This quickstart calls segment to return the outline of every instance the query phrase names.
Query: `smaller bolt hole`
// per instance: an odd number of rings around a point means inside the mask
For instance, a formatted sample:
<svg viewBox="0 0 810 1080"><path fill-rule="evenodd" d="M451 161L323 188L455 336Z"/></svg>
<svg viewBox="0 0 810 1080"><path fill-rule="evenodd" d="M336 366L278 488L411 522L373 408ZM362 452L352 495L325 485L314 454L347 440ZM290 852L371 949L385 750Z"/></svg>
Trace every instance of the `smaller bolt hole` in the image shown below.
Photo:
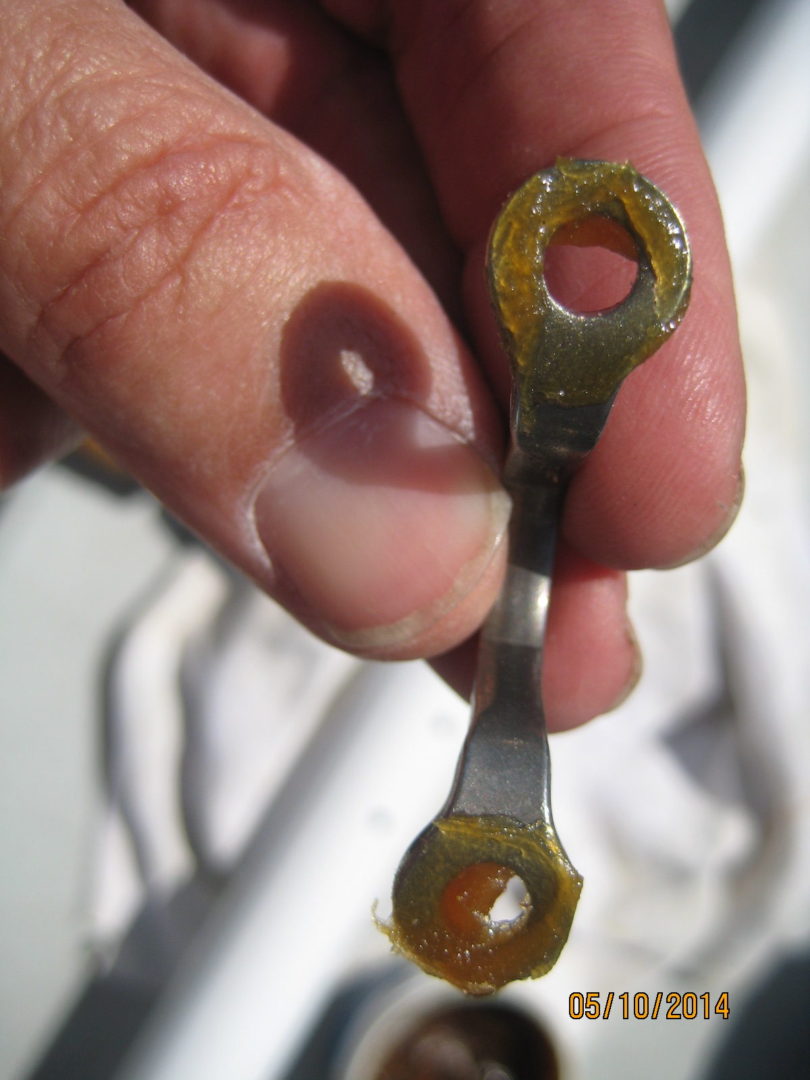
<svg viewBox="0 0 810 1080"><path fill-rule="evenodd" d="M557 303L575 314L589 314L610 309L623 302L631 292L638 276L637 254L634 240L624 228L610 218L595 214L561 227L553 236L544 256L544 276L549 293Z"/></svg>
<svg viewBox="0 0 810 1080"><path fill-rule="evenodd" d="M445 886L442 896L442 911L444 922L457 933L473 939L495 931L505 933L518 931L531 906L525 882L509 868L494 862L472 864L463 869Z"/></svg>
<svg viewBox="0 0 810 1080"><path fill-rule="evenodd" d="M491 924L508 923L513 923L524 916L530 904L528 892L524 881L517 875L513 875L509 878L503 891L494 902L489 912L489 920Z"/></svg>

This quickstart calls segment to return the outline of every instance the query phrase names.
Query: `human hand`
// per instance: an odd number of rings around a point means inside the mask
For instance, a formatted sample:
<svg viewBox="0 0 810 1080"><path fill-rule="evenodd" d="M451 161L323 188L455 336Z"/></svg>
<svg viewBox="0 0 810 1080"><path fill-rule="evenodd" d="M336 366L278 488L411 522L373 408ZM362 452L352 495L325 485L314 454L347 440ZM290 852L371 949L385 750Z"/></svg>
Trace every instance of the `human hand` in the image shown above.
<svg viewBox="0 0 810 1080"><path fill-rule="evenodd" d="M459 686L470 674L469 641L494 598L503 569L508 502L497 482L508 379L485 293L483 258L490 223L508 192L559 155L631 161L678 205L693 241L695 276L690 312L674 338L626 382L603 437L569 488L547 643L544 685L550 728L569 727L609 708L631 684L639 663L625 614L625 568L674 565L703 551L726 530L739 500L744 401L729 271L715 197L679 80L664 10L650 0L602 2L425 0L139 0L132 10L113 0L6 0L0 21L0 223L0 470L7 483L64 447L78 424L92 433L179 517L328 641L379 658L429 656ZM474 360L453 324L474 344Z"/></svg>

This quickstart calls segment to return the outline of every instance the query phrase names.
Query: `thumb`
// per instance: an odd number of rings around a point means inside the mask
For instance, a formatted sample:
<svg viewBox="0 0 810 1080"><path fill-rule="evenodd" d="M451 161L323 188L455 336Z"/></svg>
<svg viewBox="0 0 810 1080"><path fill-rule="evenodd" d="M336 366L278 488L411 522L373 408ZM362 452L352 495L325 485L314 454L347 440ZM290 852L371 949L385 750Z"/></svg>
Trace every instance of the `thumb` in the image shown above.
<svg viewBox="0 0 810 1080"><path fill-rule="evenodd" d="M0 217L5 241L0 256L0 348L64 410L82 423L192 528L328 639L366 653L388 656L426 655L448 649L472 633L495 595L508 503L495 477L499 424L484 388L432 295L395 242L345 181L308 150L201 74L123 7L100 0L16 4L0 25L0 43L6 62L0 78Z"/></svg>

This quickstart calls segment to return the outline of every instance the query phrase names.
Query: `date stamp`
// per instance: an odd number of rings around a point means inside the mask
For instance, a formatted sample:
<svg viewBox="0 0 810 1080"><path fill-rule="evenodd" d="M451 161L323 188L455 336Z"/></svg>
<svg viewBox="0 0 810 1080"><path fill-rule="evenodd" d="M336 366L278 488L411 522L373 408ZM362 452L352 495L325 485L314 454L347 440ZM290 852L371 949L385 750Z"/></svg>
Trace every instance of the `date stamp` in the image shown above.
<svg viewBox="0 0 810 1080"><path fill-rule="evenodd" d="M623 1019L650 1020L709 1020L716 1016L728 1020L731 1013L729 995L726 991L713 995L708 992L698 993L689 991L665 993L661 991L651 994L647 992L574 992L569 995L569 1018L576 1020L608 1020L612 1014Z"/></svg>

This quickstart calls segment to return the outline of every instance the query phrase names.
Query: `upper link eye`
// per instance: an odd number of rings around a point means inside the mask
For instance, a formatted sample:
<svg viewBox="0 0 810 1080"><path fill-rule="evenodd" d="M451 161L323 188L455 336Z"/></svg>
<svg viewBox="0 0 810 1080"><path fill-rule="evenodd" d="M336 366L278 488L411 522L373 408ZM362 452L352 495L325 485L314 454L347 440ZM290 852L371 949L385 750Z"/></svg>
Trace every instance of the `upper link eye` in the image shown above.
<svg viewBox="0 0 810 1080"><path fill-rule="evenodd" d="M555 168L536 174L511 197L498 218L491 237L489 267L490 289L506 348L517 372L530 369L533 400L572 406L609 402L626 375L656 350L675 328L686 310L691 282L691 257L683 224L667 198L629 165L560 160ZM550 245L561 236L579 244L594 238L637 260L638 272L631 292L618 306L591 314L572 312L555 301L546 282L545 259Z"/></svg>

